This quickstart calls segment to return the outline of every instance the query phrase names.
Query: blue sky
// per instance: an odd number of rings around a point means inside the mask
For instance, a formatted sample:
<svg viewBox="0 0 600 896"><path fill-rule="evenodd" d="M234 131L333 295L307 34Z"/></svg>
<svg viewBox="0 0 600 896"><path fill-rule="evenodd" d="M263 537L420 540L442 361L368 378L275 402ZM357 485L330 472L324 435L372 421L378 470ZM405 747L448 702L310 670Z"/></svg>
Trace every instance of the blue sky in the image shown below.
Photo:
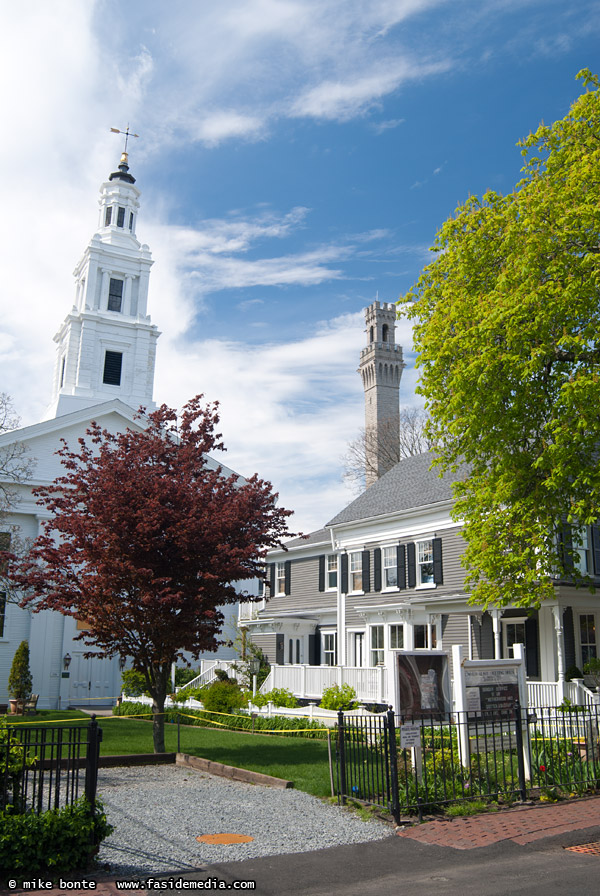
<svg viewBox="0 0 600 896"><path fill-rule="evenodd" d="M321 525L353 497L341 480L341 456L363 423L363 390L355 367L365 338L362 309L377 297L394 302L419 276L438 227L469 194L513 189L522 161L515 143L538 125L563 116L581 89L574 76L584 66L599 72L600 1L583 0L570 10L564 2L436 2L432 0L314 0L223 0L218 4L187 2L38 1L2 5L0 102L4 131L0 154L4 211L0 231L3 278L0 329L0 389L11 394L25 424L40 419L49 400L54 351L52 336L74 300L72 271L96 225L97 189L117 162L122 143L108 128L130 125L141 137L131 143L130 163L143 197L137 234L154 252L149 311L161 331L154 399L177 407L198 391L221 401L227 464L246 474L256 471L279 490L283 504L297 511L295 526L305 531ZM397 330L408 364L401 387L401 402L414 405L415 372L408 324L403 320Z"/></svg>

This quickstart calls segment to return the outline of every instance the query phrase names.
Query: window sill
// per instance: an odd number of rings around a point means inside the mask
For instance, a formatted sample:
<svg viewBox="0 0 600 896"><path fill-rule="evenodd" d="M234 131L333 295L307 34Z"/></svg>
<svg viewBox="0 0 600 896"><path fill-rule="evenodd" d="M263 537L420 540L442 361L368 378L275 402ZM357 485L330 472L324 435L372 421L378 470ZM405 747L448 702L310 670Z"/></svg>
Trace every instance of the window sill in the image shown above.
<svg viewBox="0 0 600 896"><path fill-rule="evenodd" d="M437 585L434 583L424 583L416 586L416 590L433 590L437 588Z"/></svg>

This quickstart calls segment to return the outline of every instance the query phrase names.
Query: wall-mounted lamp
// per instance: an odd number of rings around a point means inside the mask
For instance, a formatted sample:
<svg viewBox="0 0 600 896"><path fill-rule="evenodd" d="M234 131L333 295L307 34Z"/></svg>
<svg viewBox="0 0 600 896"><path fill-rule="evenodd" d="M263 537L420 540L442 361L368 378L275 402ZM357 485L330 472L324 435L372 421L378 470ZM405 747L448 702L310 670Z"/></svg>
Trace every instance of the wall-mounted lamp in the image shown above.
<svg viewBox="0 0 600 896"><path fill-rule="evenodd" d="M122 673L123 672L126 664L126 658L120 655L119 660L119 669Z"/></svg>
<svg viewBox="0 0 600 896"><path fill-rule="evenodd" d="M65 672L69 669L72 659L69 653L66 653L63 658L63 668Z"/></svg>

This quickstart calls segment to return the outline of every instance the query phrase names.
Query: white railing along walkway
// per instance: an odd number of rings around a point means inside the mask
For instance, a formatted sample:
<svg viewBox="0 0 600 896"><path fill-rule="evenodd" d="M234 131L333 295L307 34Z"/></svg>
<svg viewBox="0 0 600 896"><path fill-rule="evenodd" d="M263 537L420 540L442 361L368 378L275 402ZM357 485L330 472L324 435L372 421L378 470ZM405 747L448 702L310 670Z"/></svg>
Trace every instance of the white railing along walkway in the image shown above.
<svg viewBox="0 0 600 896"><path fill-rule="evenodd" d="M180 690L184 687L202 687L210 684L217 679L216 672L218 668L226 672L230 678L237 678L237 671L234 667L236 661L232 660L204 660L202 663L202 670L200 674L184 685L176 688L176 692Z"/></svg>
<svg viewBox="0 0 600 896"><path fill-rule="evenodd" d="M561 704L565 698L575 705L594 706L598 704L598 695L587 687L582 679L573 679L572 681L558 682L527 681L528 703L530 708L542 708L555 707Z"/></svg>
<svg viewBox="0 0 600 896"><path fill-rule="evenodd" d="M261 692L266 693L276 688L284 688L291 691L296 696L303 699L320 699L325 689L335 684L341 686L347 684L353 688L359 701L365 703L387 703L392 702L388 690L387 671L384 666L371 667L325 666L313 666L304 664L292 665L280 665L272 664L269 675L261 687Z"/></svg>

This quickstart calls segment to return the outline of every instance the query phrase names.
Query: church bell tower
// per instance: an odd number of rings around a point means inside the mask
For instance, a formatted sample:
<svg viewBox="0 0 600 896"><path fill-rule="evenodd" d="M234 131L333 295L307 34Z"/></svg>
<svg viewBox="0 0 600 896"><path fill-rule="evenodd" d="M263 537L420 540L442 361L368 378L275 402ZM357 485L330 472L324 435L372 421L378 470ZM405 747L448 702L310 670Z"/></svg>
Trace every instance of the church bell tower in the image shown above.
<svg viewBox="0 0 600 896"><path fill-rule="evenodd" d="M396 306L392 303L382 303L375 301L365 311L367 346L361 351L359 371L362 378L365 395L365 470L367 488L399 461L399 388L404 364L401 346L395 344Z"/></svg>
<svg viewBox="0 0 600 896"><path fill-rule="evenodd" d="M136 230L140 193L129 170L127 153L123 151L117 171L111 174L100 190L98 231L94 234L74 272L76 283L74 304L54 338L57 350L51 403L45 416L49 419L117 398L135 409L142 405L150 409L154 407L153 388L156 346L159 333L147 312L149 277L152 260L148 246L137 241Z"/></svg>

